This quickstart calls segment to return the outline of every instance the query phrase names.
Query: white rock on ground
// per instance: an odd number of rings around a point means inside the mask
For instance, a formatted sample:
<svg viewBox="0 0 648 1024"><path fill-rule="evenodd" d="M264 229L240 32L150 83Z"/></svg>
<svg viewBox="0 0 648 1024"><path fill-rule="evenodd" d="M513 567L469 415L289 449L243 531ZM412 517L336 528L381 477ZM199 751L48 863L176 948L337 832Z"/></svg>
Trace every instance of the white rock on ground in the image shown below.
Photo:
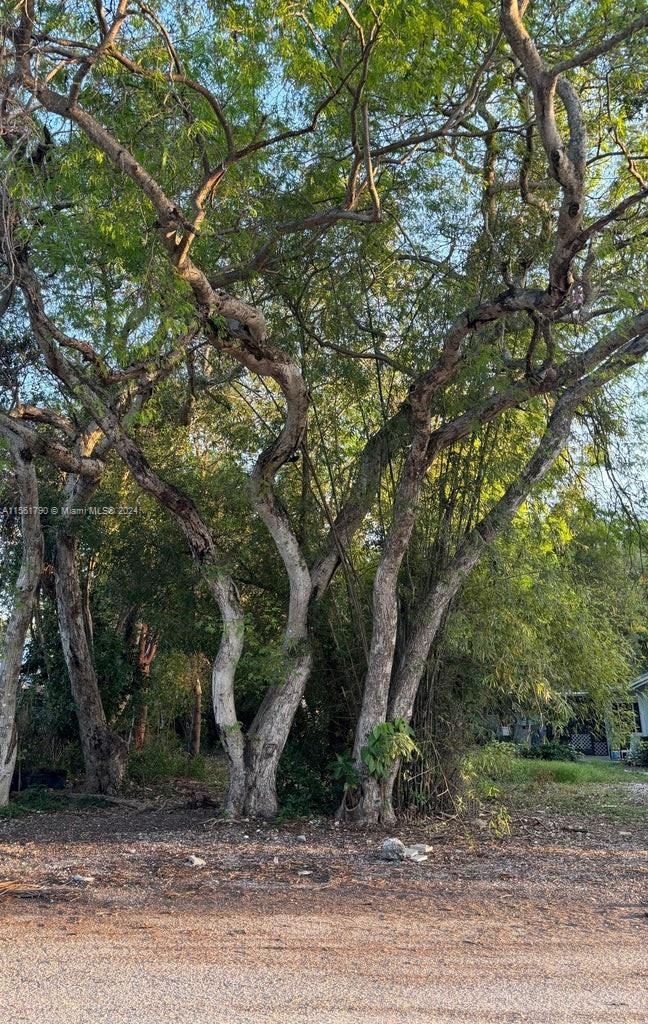
<svg viewBox="0 0 648 1024"><path fill-rule="evenodd" d="M423 855L429 854L433 851L433 847L424 843L418 843L406 848L416 854Z"/></svg>
<svg viewBox="0 0 648 1024"><path fill-rule="evenodd" d="M379 855L381 859L389 861L395 861L410 860L417 863L422 863L428 859L428 853L432 851L432 848L426 844L420 843L407 847L398 838L389 838L383 842Z"/></svg>
<svg viewBox="0 0 648 1024"><path fill-rule="evenodd" d="M401 861L405 859L406 855L406 847L398 838L388 838L382 844L379 855L381 859L388 861Z"/></svg>

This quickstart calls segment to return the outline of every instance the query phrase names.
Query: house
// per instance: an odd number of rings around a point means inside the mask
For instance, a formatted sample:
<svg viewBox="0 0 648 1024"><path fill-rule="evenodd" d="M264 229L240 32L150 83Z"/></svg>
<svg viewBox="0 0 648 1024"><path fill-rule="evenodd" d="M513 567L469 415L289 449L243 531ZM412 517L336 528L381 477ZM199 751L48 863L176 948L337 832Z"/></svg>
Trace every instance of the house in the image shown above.
<svg viewBox="0 0 648 1024"><path fill-rule="evenodd" d="M642 740L648 739L648 671L638 677L629 684L628 691L629 699L625 706L625 710L630 710L633 720L629 733L620 741L613 724L614 716L611 708L604 724L597 724L585 716L571 722L566 729L566 737L576 750L582 753L597 756L610 756L614 761L624 757L638 746ZM586 698L585 694L571 694L572 698ZM621 710L620 706L616 704L616 710Z"/></svg>
<svg viewBox="0 0 648 1024"><path fill-rule="evenodd" d="M638 745L641 739L648 740L648 671L635 679L630 685L630 693L635 716L635 730L632 735L631 740L631 746Z"/></svg>
<svg viewBox="0 0 648 1024"><path fill-rule="evenodd" d="M564 742L568 743L579 753L589 756L596 756L609 757L612 747L610 731L605 721L601 719L600 712L596 710L592 701L591 695L586 692L571 692L566 694L574 713L574 717L569 721L561 732L560 739Z"/></svg>
<svg viewBox="0 0 648 1024"><path fill-rule="evenodd" d="M519 713L506 725L499 719L494 719L498 739L534 745L542 742L544 738L556 738L571 745L579 753L591 756L609 757L615 760L622 758L639 746L642 740L648 740L648 672L645 672L630 683L628 689L629 701L621 708L618 704L614 710L630 710L635 718L630 733L620 740L615 734L613 708L604 720L594 709L590 695L586 692L570 692L564 695L569 698L574 714L572 719L556 735L551 726L545 727L536 716L524 717Z"/></svg>

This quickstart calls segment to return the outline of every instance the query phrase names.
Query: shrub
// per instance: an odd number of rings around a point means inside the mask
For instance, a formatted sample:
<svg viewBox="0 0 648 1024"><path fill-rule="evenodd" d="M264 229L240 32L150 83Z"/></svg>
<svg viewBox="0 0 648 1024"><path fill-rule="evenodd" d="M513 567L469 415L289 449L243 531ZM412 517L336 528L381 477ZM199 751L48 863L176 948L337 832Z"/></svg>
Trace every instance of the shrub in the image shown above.
<svg viewBox="0 0 648 1024"><path fill-rule="evenodd" d="M642 739L638 744L628 759L629 764L636 767L648 767L648 740Z"/></svg>
<svg viewBox="0 0 648 1024"><path fill-rule="evenodd" d="M418 751L413 732L408 723L403 718L397 718L392 722L386 722L374 726L368 736L366 745L361 749L361 758L370 775L382 781L386 780L392 771L394 765L398 760L409 761Z"/></svg>
<svg viewBox="0 0 648 1024"><path fill-rule="evenodd" d="M303 750L289 745L285 750L280 762L277 779L277 791L281 811L279 816L281 820L321 813L329 813L334 807L331 780L314 764Z"/></svg>
<svg viewBox="0 0 648 1024"><path fill-rule="evenodd" d="M511 773L513 760L516 754L516 747L510 743L492 741L487 744L472 751L464 760L463 769L465 777L487 777L492 780L501 780L507 778Z"/></svg>
<svg viewBox="0 0 648 1024"><path fill-rule="evenodd" d="M131 753L128 765L128 775L131 780L139 784L148 785L179 778L190 778L205 782L208 774L205 760L202 756L192 757L177 744L169 741L155 741L146 743L142 750Z"/></svg>
<svg viewBox="0 0 648 1024"><path fill-rule="evenodd" d="M535 759L551 761L578 761L579 755L571 745L554 741L548 741L537 746L532 746L524 744L518 746L517 749L519 756L530 759Z"/></svg>

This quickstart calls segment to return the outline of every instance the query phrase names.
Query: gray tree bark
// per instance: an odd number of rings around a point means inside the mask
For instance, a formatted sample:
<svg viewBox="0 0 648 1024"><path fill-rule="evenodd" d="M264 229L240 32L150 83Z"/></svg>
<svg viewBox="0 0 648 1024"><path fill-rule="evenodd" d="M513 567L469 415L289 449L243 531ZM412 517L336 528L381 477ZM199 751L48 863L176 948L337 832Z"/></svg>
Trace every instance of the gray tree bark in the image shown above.
<svg viewBox="0 0 648 1024"><path fill-rule="evenodd" d="M37 479L31 452L11 432L2 432L7 441L14 467L21 509L22 558L13 596L13 603L0 651L0 806L7 805L17 754L16 705L19 680L25 641L31 619L43 565L43 539L38 508L39 500Z"/></svg>
<svg viewBox="0 0 648 1024"><path fill-rule="evenodd" d="M466 537L449 563L433 582L423 601L399 663L396 667L390 688L387 719L402 718L409 723L412 717L414 704L430 651L445 612L466 579L479 562L488 546L509 526L515 515L534 487L547 475L567 443L574 413L579 402L587 391L583 388L575 388L563 395L557 402L546 429L534 453L518 477L492 509ZM398 763L380 788L380 803L378 820L389 821L394 820L393 791L399 768Z"/></svg>
<svg viewBox="0 0 648 1024"><path fill-rule="evenodd" d="M428 464L428 447L430 436L430 389L427 385L422 391L411 395L414 435L397 487L392 525L386 538L374 581L373 592L373 624L367 671L364 684L362 702L355 733L353 757L359 784L346 792L337 816L346 821L369 823L388 819L388 809L384 807L383 784L370 774L362 758L362 752L375 725L386 721L390 682L396 646L398 599L398 579L403 558L407 550L415 523L422 484Z"/></svg>
<svg viewBox="0 0 648 1024"><path fill-rule="evenodd" d="M306 433L308 406L308 393L300 369L284 357L271 362L268 372L280 385L286 402L286 418L279 436L259 457L251 477L252 496L255 508L271 536L285 567L289 583L289 605L283 641L284 675L280 685L270 685L246 737L245 760L247 779L245 810L248 815L271 818L277 814L276 778L280 759L311 672L313 656L309 627L309 608L313 589L311 575L300 545L289 519L274 494L273 486L277 472L299 448Z"/></svg>

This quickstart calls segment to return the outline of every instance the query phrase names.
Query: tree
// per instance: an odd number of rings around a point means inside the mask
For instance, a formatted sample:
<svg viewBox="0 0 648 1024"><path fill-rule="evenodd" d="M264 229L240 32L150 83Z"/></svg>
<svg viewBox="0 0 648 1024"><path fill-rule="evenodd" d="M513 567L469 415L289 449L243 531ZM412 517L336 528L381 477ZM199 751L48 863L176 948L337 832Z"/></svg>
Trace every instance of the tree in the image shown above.
<svg viewBox="0 0 648 1024"><path fill-rule="evenodd" d="M21 521L22 555L19 572L15 584L8 620L2 641L0 664L0 806L7 805L16 758L18 739L15 719L17 694L24 648L40 578L43 559L43 538L40 523L38 486L33 461L33 454L15 434L3 427L0 434L7 445L15 475L17 495L17 515Z"/></svg>

